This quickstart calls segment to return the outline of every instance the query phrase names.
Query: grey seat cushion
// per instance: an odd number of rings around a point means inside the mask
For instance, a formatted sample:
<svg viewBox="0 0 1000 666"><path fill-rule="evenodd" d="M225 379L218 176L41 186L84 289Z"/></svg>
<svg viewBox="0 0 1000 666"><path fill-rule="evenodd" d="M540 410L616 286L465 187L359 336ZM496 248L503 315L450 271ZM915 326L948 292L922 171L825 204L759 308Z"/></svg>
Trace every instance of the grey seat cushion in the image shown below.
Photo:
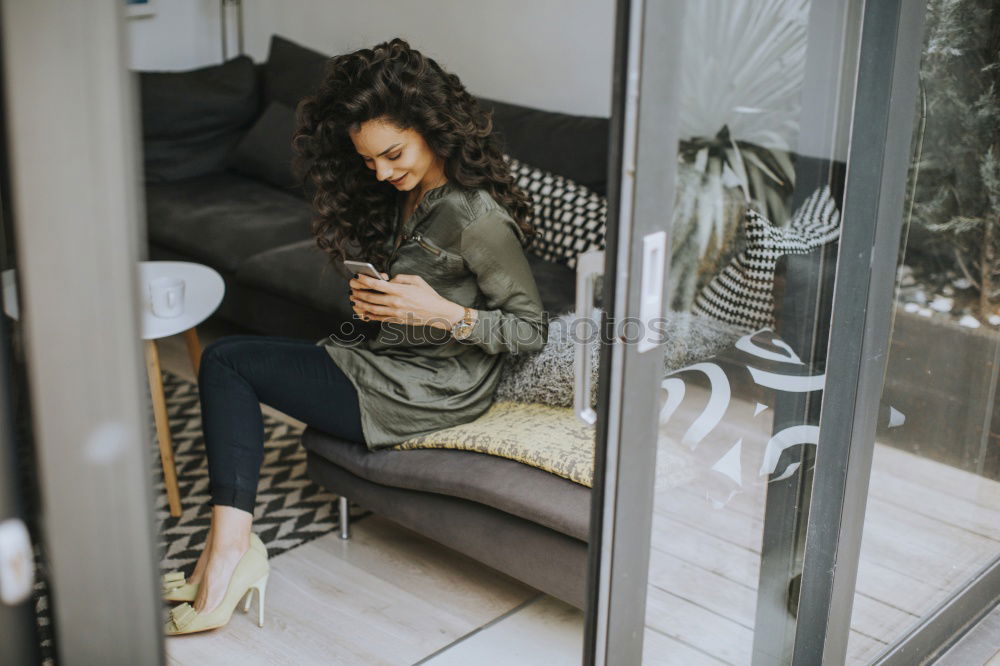
<svg viewBox="0 0 1000 666"><path fill-rule="evenodd" d="M307 427L301 440L305 448L359 477L378 484L428 492L471 500L525 519L586 542L589 537L590 489L542 470L511 460L474 452L449 450L416 450L400 451L389 449L370 451L362 444L339 439L312 427Z"/></svg>
<svg viewBox="0 0 1000 666"><path fill-rule="evenodd" d="M237 272L237 279L240 283L255 287L333 315L331 325L340 320L351 320L353 315L348 296L350 290L346 279L339 275L325 253L316 245L315 239L311 238L261 252L243 262Z"/></svg>
<svg viewBox="0 0 1000 666"><path fill-rule="evenodd" d="M152 242L223 270L234 272L244 259L265 250L310 238L311 207L300 198L282 192L256 180L230 172L220 172L193 179L164 183L147 183L146 188L146 203L148 236Z"/></svg>
<svg viewBox="0 0 1000 666"><path fill-rule="evenodd" d="M573 309L575 302L575 271L562 264L547 261L528 251L526 255L538 288L544 308L550 315L554 316Z"/></svg>

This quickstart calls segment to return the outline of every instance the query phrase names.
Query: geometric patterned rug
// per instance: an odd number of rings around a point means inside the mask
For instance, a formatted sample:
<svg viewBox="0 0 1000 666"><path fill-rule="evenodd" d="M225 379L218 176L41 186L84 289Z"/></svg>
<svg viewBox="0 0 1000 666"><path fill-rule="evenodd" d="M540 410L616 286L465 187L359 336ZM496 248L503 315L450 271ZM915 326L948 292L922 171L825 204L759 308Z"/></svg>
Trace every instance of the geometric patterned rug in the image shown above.
<svg viewBox="0 0 1000 666"><path fill-rule="evenodd" d="M163 380L183 514L176 518L169 515L155 433L151 436L154 488L162 571L182 570L189 575L204 546L210 524L209 481L201 424L199 395L196 384L164 370ZM308 479L306 472L306 452L300 442L302 429L271 417L264 413L265 449L258 488L252 529L261 539L272 557L337 529L340 525L337 497ZM351 522L370 514L351 505Z"/></svg>

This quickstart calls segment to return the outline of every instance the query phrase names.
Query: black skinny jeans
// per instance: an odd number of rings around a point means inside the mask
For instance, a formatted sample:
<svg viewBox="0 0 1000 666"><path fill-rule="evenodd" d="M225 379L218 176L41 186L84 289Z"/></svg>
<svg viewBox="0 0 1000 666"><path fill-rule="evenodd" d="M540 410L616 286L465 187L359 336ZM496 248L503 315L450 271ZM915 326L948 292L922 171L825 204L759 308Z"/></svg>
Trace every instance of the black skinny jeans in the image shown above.
<svg viewBox="0 0 1000 666"><path fill-rule="evenodd" d="M266 404L309 425L344 439L364 442L357 393L351 382L330 357L325 348L307 340L275 336L236 335L222 337L203 349L199 373L199 386L202 424L209 469L211 504L236 507L253 514L264 448L264 427L260 403Z"/></svg>

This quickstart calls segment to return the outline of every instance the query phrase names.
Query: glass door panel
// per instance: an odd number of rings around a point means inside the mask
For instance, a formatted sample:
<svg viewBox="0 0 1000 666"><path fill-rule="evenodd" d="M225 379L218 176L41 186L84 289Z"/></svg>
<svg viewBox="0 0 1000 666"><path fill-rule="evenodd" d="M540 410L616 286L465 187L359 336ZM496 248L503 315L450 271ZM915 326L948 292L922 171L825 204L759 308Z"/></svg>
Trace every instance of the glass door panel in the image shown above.
<svg viewBox="0 0 1000 666"><path fill-rule="evenodd" d="M909 166L910 189L904 219L908 233L899 258L892 336L882 402L893 407L893 417L877 429L852 622L860 630L851 635L852 663L866 663L881 653L895 653L922 631L932 631L930 617L949 613L964 616L959 625L984 610L976 595L962 599L980 583L998 585L996 572L1000 558L1000 450L997 388L1000 375L1000 308L997 281L1000 240L1000 147L1000 100L995 93L1000 85L1000 8L991 2L932 0L927 3L920 77L921 95L915 112L914 156Z"/></svg>
<svg viewBox="0 0 1000 666"><path fill-rule="evenodd" d="M915 126L924 0L865 0L701 3L677 1L632 12L640 37L657 24L681 43L676 51L653 54L676 83L652 103L641 76L635 181L649 179L647 129L653 117L677 128L676 161L660 183L661 215L670 231L670 310L662 328L665 353L653 437L644 438L645 400L630 400L628 410L611 401L596 422L609 433L601 484L614 509L605 506L597 597L612 618L625 590L644 601L643 663L655 664L867 663L885 653L895 663L917 663L946 641L974 612L988 606L1000 571L987 527L977 522L979 548L972 554L955 547L954 525L899 495L902 485L879 471L894 442L905 441L906 410L937 423L971 422L975 454L958 456L980 476L988 475L997 347L989 340L953 353L950 371L974 385L946 392L944 421L916 400L904 410L890 383L882 394L891 347L923 356L906 370L919 374L929 352L891 332L896 256L904 235L906 172ZM871 579L860 551L870 481L873 503L892 489L899 510L952 527L944 541L913 543L913 534L882 536L882 547L903 549L887 559L921 558L936 550L964 569L935 587L961 589L959 596L938 595L933 622L924 622L891 649L892 636L921 619L918 611L899 617L899 595L912 593L897 569ZM630 351L613 344L626 362L602 376L602 399L620 390L638 399L649 373L628 382ZM612 620L606 641L613 649L637 642ZM973 514L987 522L988 490L958 498L978 506ZM635 273L609 266L620 287L632 288ZM980 172L1000 183L994 160L981 160ZM640 238L619 232L636 256ZM934 385L910 378L926 395L934 396ZM626 563L647 573L638 591L635 576ZM986 242L978 261L1000 255ZM959 216L952 231L966 231L971 219ZM642 73L654 68L644 42ZM976 117L986 125L1000 116L987 110ZM963 137L988 147L994 139ZM927 205L939 207L948 197L936 196ZM937 41L946 54L962 50ZM970 372L968 358L984 365ZM624 417L640 423L629 431Z"/></svg>
<svg viewBox="0 0 1000 666"><path fill-rule="evenodd" d="M844 186L847 133L843 127L854 90L853 70L860 27L857 3L817 3L791 0L776 2L683 3L678 166L672 229L671 310L667 323L665 378L660 382L654 501L647 583L643 664L771 664L789 660L795 635L799 585L825 375L825 360Z"/></svg>

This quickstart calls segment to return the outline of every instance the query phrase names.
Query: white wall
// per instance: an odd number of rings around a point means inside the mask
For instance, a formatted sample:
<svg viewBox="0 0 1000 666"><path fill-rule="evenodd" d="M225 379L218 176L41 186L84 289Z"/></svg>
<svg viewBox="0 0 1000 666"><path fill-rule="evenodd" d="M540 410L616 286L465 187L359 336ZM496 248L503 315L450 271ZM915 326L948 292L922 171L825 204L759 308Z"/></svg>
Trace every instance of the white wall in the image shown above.
<svg viewBox="0 0 1000 666"><path fill-rule="evenodd" d="M610 116L613 45L614 0L364 0L243 0L246 53L259 63L266 60L270 36L275 33L331 56L364 47L399 36L458 76L473 94L552 110L591 115ZM221 61L220 0L158 0L156 17L128 20L132 69L188 69Z"/></svg>
<svg viewBox="0 0 1000 666"><path fill-rule="evenodd" d="M222 61L220 19L220 0L156 0L154 16L125 19L129 45L129 68L139 70L184 70L218 63Z"/></svg>
<svg viewBox="0 0 1000 666"><path fill-rule="evenodd" d="M255 60L265 58L269 38L273 32L330 55L370 46L398 36L458 75L473 94L554 110L601 116L610 115L614 9L614 0L377 0L360 2L347 0L244 0L248 51Z"/></svg>

